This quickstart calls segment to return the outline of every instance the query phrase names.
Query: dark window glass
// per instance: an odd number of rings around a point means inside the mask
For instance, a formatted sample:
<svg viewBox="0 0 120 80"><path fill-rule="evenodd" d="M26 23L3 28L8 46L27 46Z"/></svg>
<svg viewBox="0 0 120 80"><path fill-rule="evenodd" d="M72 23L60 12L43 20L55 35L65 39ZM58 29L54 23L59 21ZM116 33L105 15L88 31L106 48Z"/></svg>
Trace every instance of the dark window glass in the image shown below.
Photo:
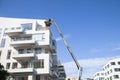
<svg viewBox="0 0 120 80"><path fill-rule="evenodd" d="M19 54L24 54L24 49L20 49L18 50Z"/></svg>
<svg viewBox="0 0 120 80"><path fill-rule="evenodd" d="M11 55L11 51L8 51L7 58L8 59L10 59Z"/></svg>
<svg viewBox="0 0 120 80"><path fill-rule="evenodd" d="M34 64L34 68L44 68L44 59L40 59L39 61L35 61Z"/></svg>
<svg viewBox="0 0 120 80"><path fill-rule="evenodd" d="M10 69L10 63L7 63L6 65L6 69Z"/></svg>
<svg viewBox="0 0 120 80"><path fill-rule="evenodd" d="M120 62L118 62L118 65L120 65Z"/></svg>
<svg viewBox="0 0 120 80"><path fill-rule="evenodd" d="M27 53L32 53L34 51L30 48L28 48L27 51Z"/></svg>
<svg viewBox="0 0 120 80"><path fill-rule="evenodd" d="M40 80L40 75L36 75L36 80Z"/></svg>
<svg viewBox="0 0 120 80"><path fill-rule="evenodd" d="M115 68L114 70L117 72L118 71L120 71L120 68Z"/></svg>
<svg viewBox="0 0 120 80"><path fill-rule="evenodd" d="M115 65L115 62L111 62L111 65Z"/></svg>
<svg viewBox="0 0 120 80"><path fill-rule="evenodd" d="M36 54L40 54L41 52L41 48L35 48L35 52Z"/></svg>
<svg viewBox="0 0 120 80"><path fill-rule="evenodd" d="M32 30L32 23L28 23L24 24L21 24L22 28L25 30Z"/></svg>
<svg viewBox="0 0 120 80"><path fill-rule="evenodd" d="M6 39L2 39L1 44L0 46L3 47L5 47L5 43Z"/></svg>
<svg viewBox="0 0 120 80"><path fill-rule="evenodd" d="M13 69L17 68L17 63L15 63L17 62L13 63L12 68Z"/></svg>
<svg viewBox="0 0 120 80"><path fill-rule="evenodd" d="M119 78L119 75L114 75L115 80L117 78Z"/></svg>
<svg viewBox="0 0 120 80"><path fill-rule="evenodd" d="M0 50L0 60L1 58L2 50L1 52Z"/></svg>
<svg viewBox="0 0 120 80"><path fill-rule="evenodd" d="M2 33L2 29L0 27L0 35Z"/></svg>

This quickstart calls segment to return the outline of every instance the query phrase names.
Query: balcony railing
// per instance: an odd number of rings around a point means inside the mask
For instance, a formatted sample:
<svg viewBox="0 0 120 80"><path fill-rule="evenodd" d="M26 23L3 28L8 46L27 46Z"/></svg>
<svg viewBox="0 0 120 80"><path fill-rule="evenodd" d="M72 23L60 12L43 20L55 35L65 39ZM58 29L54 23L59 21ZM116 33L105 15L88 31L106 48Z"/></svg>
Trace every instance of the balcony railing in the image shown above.
<svg viewBox="0 0 120 80"><path fill-rule="evenodd" d="M5 30L5 33L9 36L16 36L22 33L23 33L24 30L20 27L15 27L17 28L13 28Z"/></svg>
<svg viewBox="0 0 120 80"><path fill-rule="evenodd" d="M51 51L54 53L56 53L56 47L57 49L56 45L56 41L54 40L52 40L51 44L50 42Z"/></svg>
<svg viewBox="0 0 120 80"><path fill-rule="evenodd" d="M13 69L8 69L8 72L13 73L17 74L16 73L18 74L27 73L34 73L35 72L34 68L17 68Z"/></svg>
<svg viewBox="0 0 120 80"><path fill-rule="evenodd" d="M27 53L23 54L17 54L13 55L13 58L17 60L24 60L28 59L35 58L35 54L33 53Z"/></svg>
<svg viewBox="0 0 120 80"><path fill-rule="evenodd" d="M26 46L30 46L35 44L35 40L31 39L17 39L19 40L15 40L11 41L10 45L14 47L21 47L24 46L22 47Z"/></svg>
<svg viewBox="0 0 120 80"><path fill-rule="evenodd" d="M49 30L51 28L47 27L39 27L35 29L37 30L35 31L45 30Z"/></svg>
<svg viewBox="0 0 120 80"><path fill-rule="evenodd" d="M59 78L57 77L59 76L56 71L52 71L52 73L51 77Z"/></svg>

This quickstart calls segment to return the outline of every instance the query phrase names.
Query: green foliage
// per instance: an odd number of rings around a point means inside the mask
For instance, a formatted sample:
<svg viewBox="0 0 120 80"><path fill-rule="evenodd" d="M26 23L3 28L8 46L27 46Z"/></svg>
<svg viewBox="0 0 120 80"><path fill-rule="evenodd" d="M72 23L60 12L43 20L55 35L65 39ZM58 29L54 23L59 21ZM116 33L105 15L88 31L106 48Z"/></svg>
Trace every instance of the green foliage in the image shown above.
<svg viewBox="0 0 120 80"><path fill-rule="evenodd" d="M5 69L4 71L4 67L3 64L2 66L0 62L0 80L6 80L7 76L9 76L9 74Z"/></svg>

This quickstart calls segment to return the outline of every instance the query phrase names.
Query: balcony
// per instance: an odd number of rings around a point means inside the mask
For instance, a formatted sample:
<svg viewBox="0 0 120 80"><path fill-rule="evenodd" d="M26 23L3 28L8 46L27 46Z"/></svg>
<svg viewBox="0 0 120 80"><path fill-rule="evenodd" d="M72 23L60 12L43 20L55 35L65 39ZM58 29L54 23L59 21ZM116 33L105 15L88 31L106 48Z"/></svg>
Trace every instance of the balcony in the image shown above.
<svg viewBox="0 0 120 80"><path fill-rule="evenodd" d="M21 34L21 32L22 34L24 30L21 28L19 27L15 29L9 29L4 32L9 36L17 36Z"/></svg>
<svg viewBox="0 0 120 80"><path fill-rule="evenodd" d="M8 69L8 73L9 72L13 74L22 74L25 73L23 74L27 73L29 74L30 73L35 73L35 70L32 68L18 68L14 69Z"/></svg>
<svg viewBox="0 0 120 80"><path fill-rule="evenodd" d="M52 46L51 52L56 53L56 46Z"/></svg>
<svg viewBox="0 0 120 80"><path fill-rule="evenodd" d="M29 39L27 40L17 40L11 41L10 45L16 48L17 47L22 47L31 46L35 44L35 40Z"/></svg>
<svg viewBox="0 0 120 80"><path fill-rule="evenodd" d="M59 76L56 71L52 71L51 77L56 78L60 77Z"/></svg>
<svg viewBox="0 0 120 80"><path fill-rule="evenodd" d="M58 72L58 68L56 67L51 67L50 72L51 77L56 78L60 77L59 76Z"/></svg>
<svg viewBox="0 0 120 80"><path fill-rule="evenodd" d="M52 40L50 47L51 47L51 51L52 53L56 53L56 47L57 49L56 45L56 41L54 40Z"/></svg>
<svg viewBox="0 0 120 80"><path fill-rule="evenodd" d="M13 58L17 60L25 60L35 58L35 54L33 53L27 53L25 54L19 54L13 55Z"/></svg>
<svg viewBox="0 0 120 80"><path fill-rule="evenodd" d="M49 30L51 28L47 27L37 27L36 30L37 31Z"/></svg>

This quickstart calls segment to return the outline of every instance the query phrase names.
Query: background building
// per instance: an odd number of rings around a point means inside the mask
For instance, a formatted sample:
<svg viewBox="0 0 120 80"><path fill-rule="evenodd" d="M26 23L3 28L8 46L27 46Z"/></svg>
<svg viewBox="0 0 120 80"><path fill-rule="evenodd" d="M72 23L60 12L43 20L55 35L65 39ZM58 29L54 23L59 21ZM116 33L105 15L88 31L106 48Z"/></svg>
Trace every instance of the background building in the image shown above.
<svg viewBox="0 0 120 80"><path fill-rule="evenodd" d="M85 78L82 80L94 80L90 78L89 78Z"/></svg>
<svg viewBox="0 0 120 80"><path fill-rule="evenodd" d="M50 24L46 23L47 20L28 19L24 19L8 18L2 18L1 16L0 21L0 62L5 68L12 76L13 77L8 79L13 80L53 80L64 80L66 75L64 69L63 64L62 66L60 62L58 59L56 52L56 41L54 38L50 29Z"/></svg>
<svg viewBox="0 0 120 80"><path fill-rule="evenodd" d="M116 58L116 59L111 60L103 67L103 71L100 72L98 72L94 75L94 80L120 80L120 58ZM100 77L103 77L103 78L100 78ZM102 75L103 74L103 75ZM99 78L99 79L98 79Z"/></svg>
<svg viewBox="0 0 120 80"><path fill-rule="evenodd" d="M97 71L94 75L94 80L104 80L105 78L104 71L99 71L98 73Z"/></svg>
<svg viewBox="0 0 120 80"><path fill-rule="evenodd" d="M68 76L67 75L66 80L77 80L77 76Z"/></svg>

